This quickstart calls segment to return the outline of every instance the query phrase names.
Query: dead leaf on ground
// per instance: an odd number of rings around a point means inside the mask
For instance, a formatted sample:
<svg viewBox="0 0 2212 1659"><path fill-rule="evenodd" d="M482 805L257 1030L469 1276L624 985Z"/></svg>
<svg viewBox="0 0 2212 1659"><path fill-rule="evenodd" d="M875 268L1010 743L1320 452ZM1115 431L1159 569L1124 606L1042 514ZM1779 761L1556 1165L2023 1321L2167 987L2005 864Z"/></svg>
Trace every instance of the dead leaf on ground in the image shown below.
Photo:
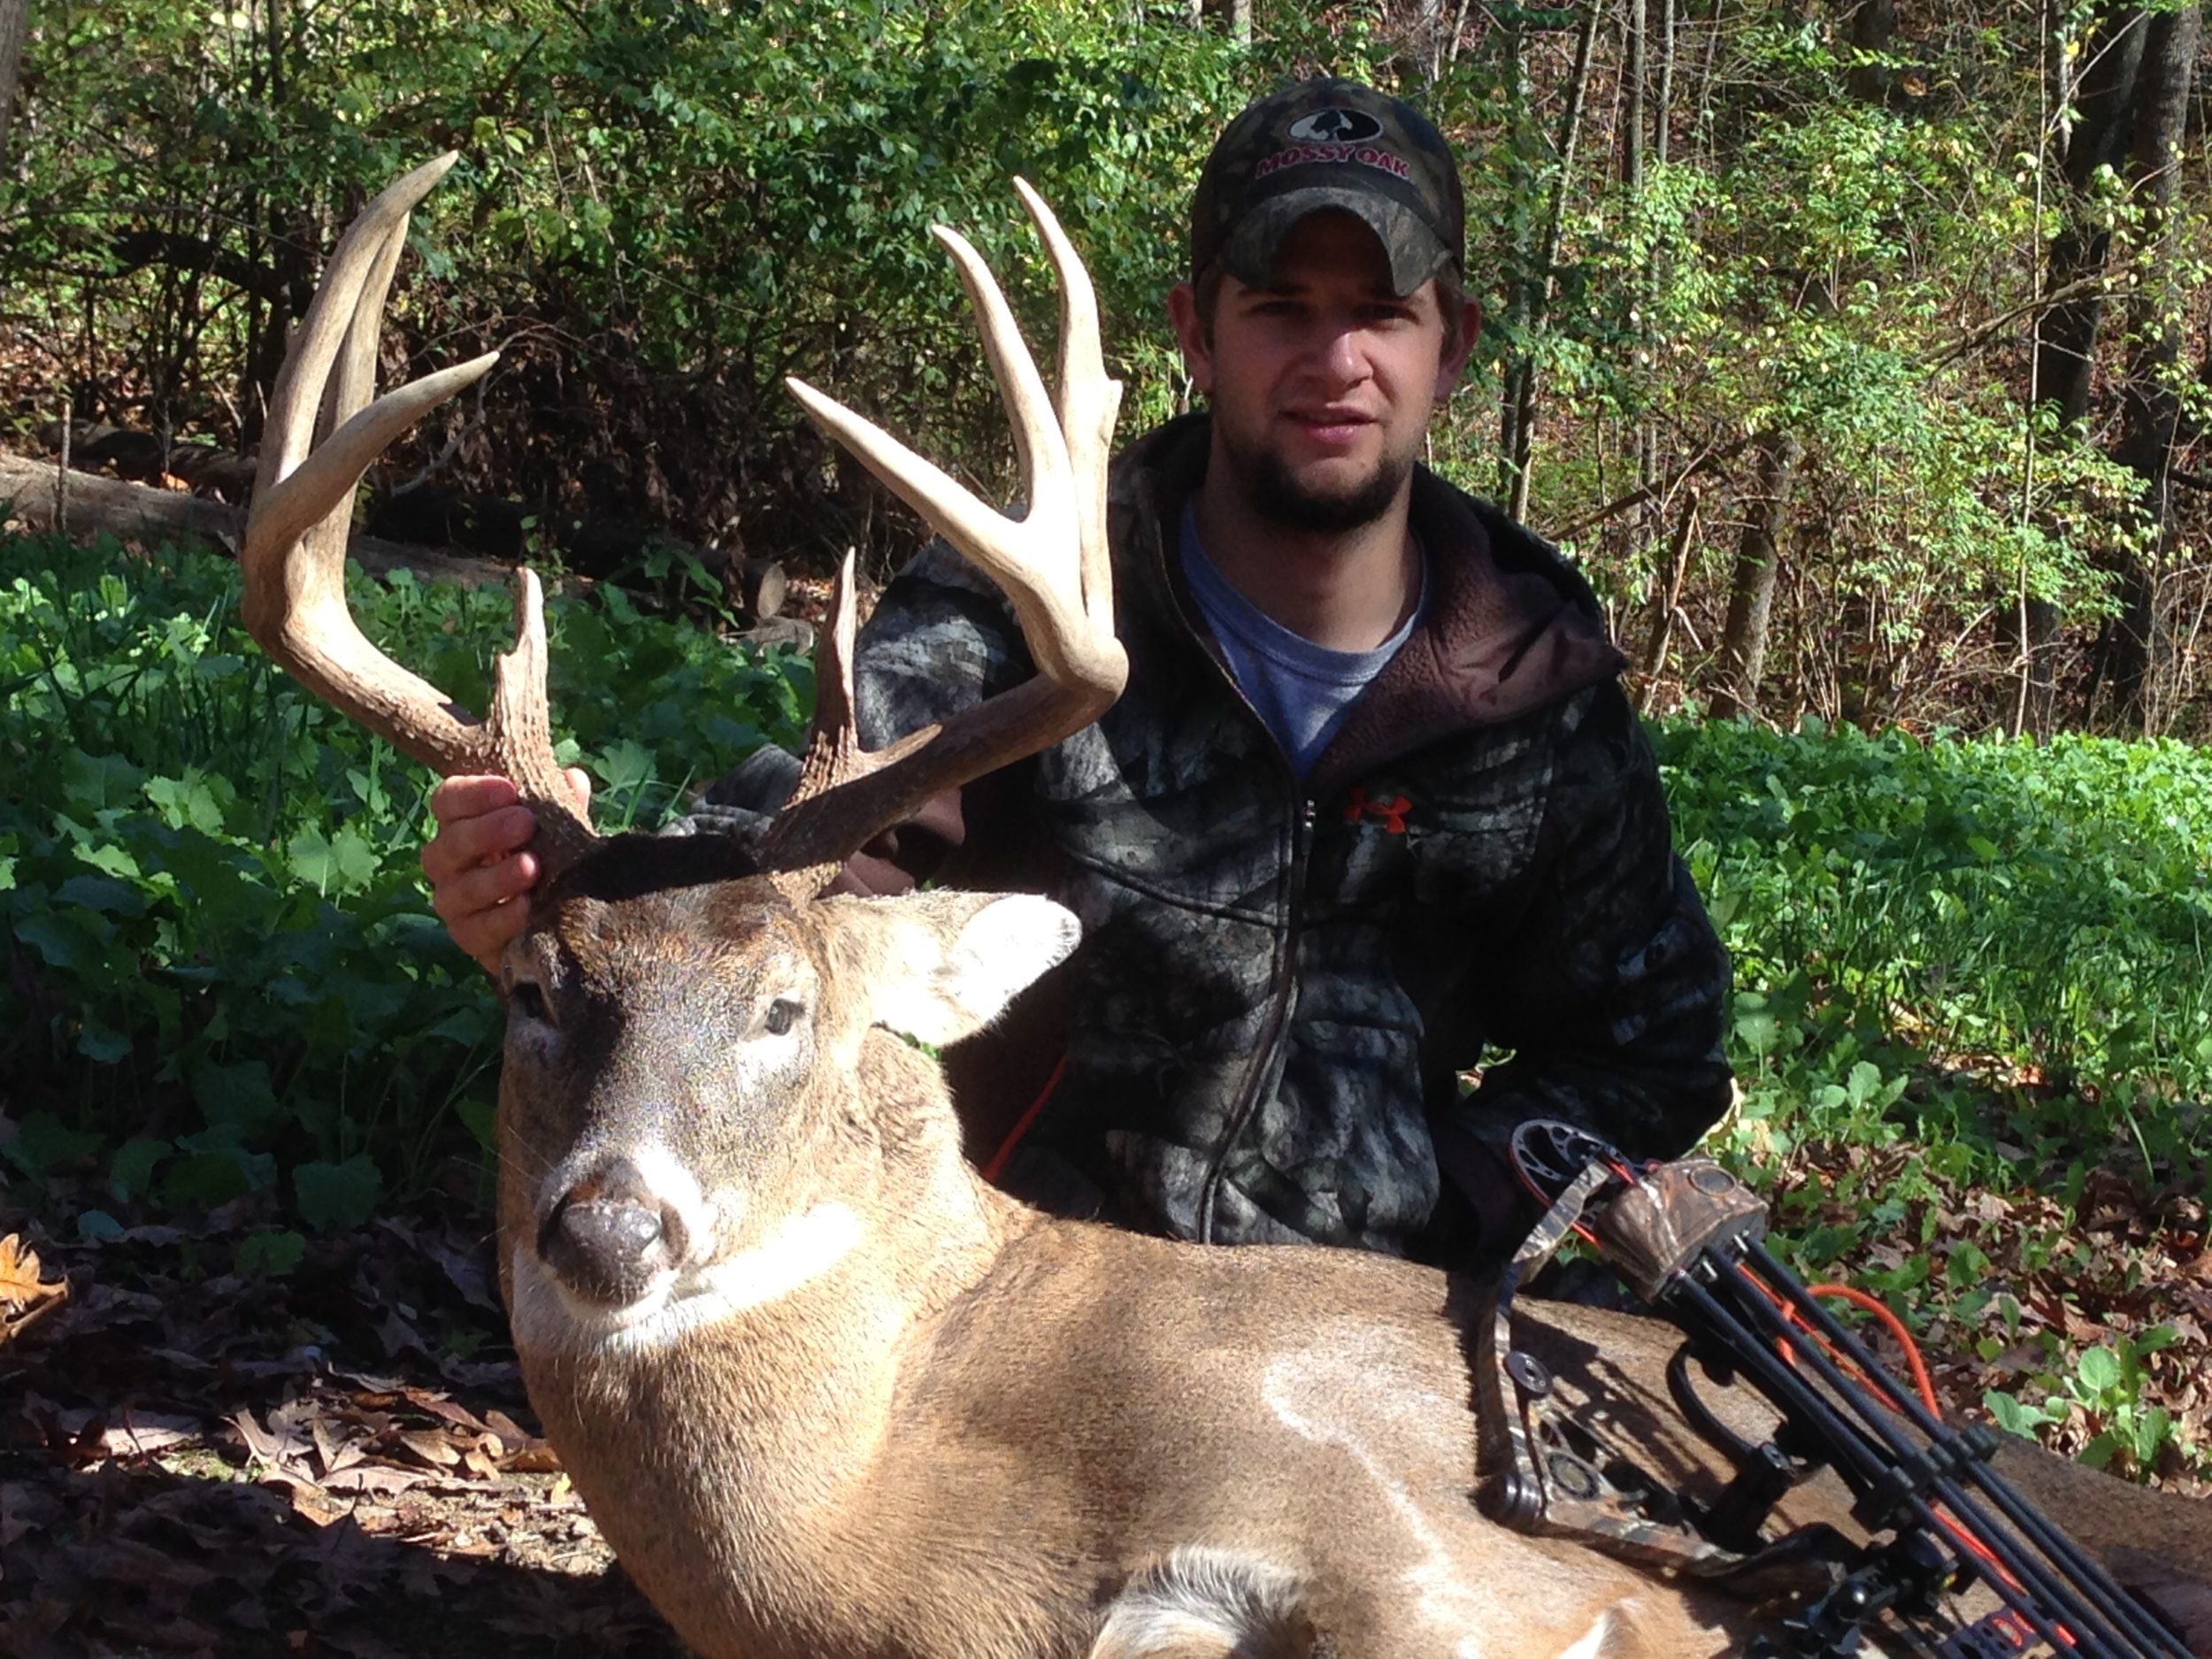
<svg viewBox="0 0 2212 1659"><path fill-rule="evenodd" d="M50 1283L42 1282L39 1257L24 1244L19 1234L11 1234L0 1239L0 1344L16 1337L66 1301L69 1289L66 1279Z"/></svg>

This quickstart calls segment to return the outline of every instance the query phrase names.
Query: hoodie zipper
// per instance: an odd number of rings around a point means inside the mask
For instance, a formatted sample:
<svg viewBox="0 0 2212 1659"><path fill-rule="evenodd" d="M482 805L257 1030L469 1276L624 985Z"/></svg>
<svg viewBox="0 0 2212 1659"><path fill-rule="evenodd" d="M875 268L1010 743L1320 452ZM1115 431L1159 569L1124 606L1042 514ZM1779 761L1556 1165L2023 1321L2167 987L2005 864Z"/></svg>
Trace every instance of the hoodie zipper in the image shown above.
<svg viewBox="0 0 2212 1659"><path fill-rule="evenodd" d="M1286 754L1226 664L1203 644L1204 634L1190 617L1167 569L1167 528L1156 516L1146 528L1150 544L1159 549L1159 575L1164 597L1187 641L1207 662L1230 695L1276 749L1292 795L1292 855L1286 925L1276 948L1273 973L1274 989L1264 1031L1226 1133L1211 1156L1201 1187L1196 1217L1197 1241L1214 1243L1214 1215L1229 1151L1241 1137L1254 1116L1284 1034L1295 982L1294 967L1307 872L1317 815L1317 801L1308 795Z"/></svg>
<svg viewBox="0 0 2212 1659"><path fill-rule="evenodd" d="M1282 1041L1295 983L1294 965L1301 928L1307 870L1317 814L1316 802L1309 796L1300 799L1292 829L1293 845L1286 925L1279 941L1274 961L1274 990L1263 1039L1257 1048L1240 1100L1211 1159L1201 1189L1197 1233L1199 1242L1214 1243L1215 1212L1229 1152L1240 1139L1257 1110L1266 1080L1275 1070L1274 1058Z"/></svg>

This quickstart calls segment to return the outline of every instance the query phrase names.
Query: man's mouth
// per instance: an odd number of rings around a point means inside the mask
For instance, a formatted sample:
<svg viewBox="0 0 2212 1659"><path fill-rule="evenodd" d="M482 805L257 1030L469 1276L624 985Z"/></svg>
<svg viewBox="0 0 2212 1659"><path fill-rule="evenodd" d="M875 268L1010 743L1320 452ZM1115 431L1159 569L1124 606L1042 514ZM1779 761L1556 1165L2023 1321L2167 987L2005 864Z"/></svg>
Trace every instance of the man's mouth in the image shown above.
<svg viewBox="0 0 2212 1659"><path fill-rule="evenodd" d="M1313 442L1327 447L1348 447L1358 442L1366 430L1377 424L1372 418L1356 411L1324 410L1290 411L1285 419L1302 435Z"/></svg>

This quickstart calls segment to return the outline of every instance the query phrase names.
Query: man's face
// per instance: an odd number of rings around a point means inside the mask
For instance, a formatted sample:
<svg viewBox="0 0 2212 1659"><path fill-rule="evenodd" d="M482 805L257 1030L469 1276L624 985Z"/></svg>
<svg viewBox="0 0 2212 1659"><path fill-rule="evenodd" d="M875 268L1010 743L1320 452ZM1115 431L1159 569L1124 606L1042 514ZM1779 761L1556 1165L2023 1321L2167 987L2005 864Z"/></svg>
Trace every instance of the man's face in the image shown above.
<svg viewBox="0 0 2212 1659"><path fill-rule="evenodd" d="M1194 383L1211 401L1217 449L1249 506L1267 519L1297 529L1343 530L1371 523L1394 502L1420 452L1432 411L1448 395L1465 362L1479 318L1468 305L1455 337L1448 334L1433 280L1402 299L1392 292L1386 254L1372 231L1352 213L1325 211L1305 218L1281 240L1269 286L1256 288L1224 274L1208 339L1187 284L1171 295L1171 312Z"/></svg>

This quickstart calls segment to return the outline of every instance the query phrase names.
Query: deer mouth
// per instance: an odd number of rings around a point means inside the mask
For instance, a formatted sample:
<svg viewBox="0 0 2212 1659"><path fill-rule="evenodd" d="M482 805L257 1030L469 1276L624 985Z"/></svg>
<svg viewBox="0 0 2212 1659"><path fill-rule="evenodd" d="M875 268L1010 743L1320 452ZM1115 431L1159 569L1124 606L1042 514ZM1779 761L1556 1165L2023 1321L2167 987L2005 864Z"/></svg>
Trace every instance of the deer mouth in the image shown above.
<svg viewBox="0 0 2212 1659"><path fill-rule="evenodd" d="M572 1347L579 1339L639 1349L663 1347L683 1336L780 1303L836 1269L864 1240L867 1230L860 1214L843 1202L830 1200L779 1218L757 1239L713 1258L618 1280L605 1294L597 1280L577 1281L541 1248L517 1248L515 1333L519 1345L546 1348ZM548 1320L555 1306L562 1317Z"/></svg>
<svg viewBox="0 0 2212 1659"><path fill-rule="evenodd" d="M544 1210L534 1241L535 1255L578 1323L611 1328L650 1317L674 1292L687 1268L712 1247L713 1217L696 1186L669 1156L649 1146L599 1163L571 1184Z"/></svg>

